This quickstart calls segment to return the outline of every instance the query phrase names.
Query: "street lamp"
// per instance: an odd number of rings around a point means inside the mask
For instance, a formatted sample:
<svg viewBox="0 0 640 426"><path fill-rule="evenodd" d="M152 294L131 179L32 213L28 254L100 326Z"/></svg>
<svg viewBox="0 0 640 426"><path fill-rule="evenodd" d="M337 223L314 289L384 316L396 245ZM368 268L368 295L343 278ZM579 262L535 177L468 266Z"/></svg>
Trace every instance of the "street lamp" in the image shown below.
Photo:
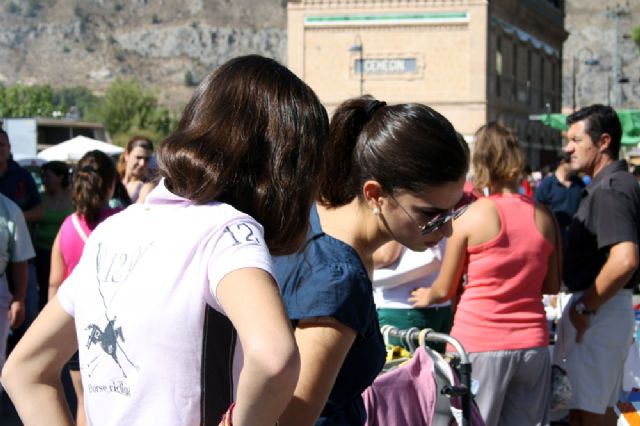
<svg viewBox="0 0 640 426"><path fill-rule="evenodd" d="M572 58L572 110L576 112L576 96L577 74L579 62L579 56L583 51L587 51L589 55L587 59L583 61L584 65L593 66L597 66L600 62L595 56L592 50L585 46L578 50L578 51Z"/></svg>
<svg viewBox="0 0 640 426"><path fill-rule="evenodd" d="M359 67L360 89L360 96L364 95L363 94L364 76L364 66L363 51L363 47L362 40L358 34L356 37L355 43L349 48L349 52L354 53L359 53L359 63L360 69Z"/></svg>

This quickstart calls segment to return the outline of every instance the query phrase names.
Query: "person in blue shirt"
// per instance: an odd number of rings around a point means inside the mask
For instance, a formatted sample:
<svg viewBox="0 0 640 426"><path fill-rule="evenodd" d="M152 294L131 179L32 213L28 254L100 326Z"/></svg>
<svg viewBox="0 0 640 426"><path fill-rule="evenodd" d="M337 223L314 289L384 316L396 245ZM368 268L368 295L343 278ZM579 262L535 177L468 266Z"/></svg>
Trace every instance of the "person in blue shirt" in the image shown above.
<svg viewBox="0 0 640 426"><path fill-rule="evenodd" d="M535 193L535 200L548 206L554 214L559 224L563 246L565 249L567 245L567 234L570 223L578 208L582 195L585 184L570 167L571 157L567 153L561 152L558 156L558 164L554 172L543 178Z"/></svg>
<svg viewBox="0 0 640 426"><path fill-rule="evenodd" d="M371 281L374 251L385 243L394 240L416 251L424 251L452 233L450 220L458 210L453 209L461 200L469 161L468 156L449 121L430 107L419 104L404 104L389 106L369 96L346 100L336 109L330 124L329 146L325 150L318 200L310 218L311 227L304 251L275 259L274 269L294 331L302 362L300 377L293 398L278 421L281 426L328 425L364 425L366 418L361 393L374 379L384 366L385 350L374 305Z"/></svg>

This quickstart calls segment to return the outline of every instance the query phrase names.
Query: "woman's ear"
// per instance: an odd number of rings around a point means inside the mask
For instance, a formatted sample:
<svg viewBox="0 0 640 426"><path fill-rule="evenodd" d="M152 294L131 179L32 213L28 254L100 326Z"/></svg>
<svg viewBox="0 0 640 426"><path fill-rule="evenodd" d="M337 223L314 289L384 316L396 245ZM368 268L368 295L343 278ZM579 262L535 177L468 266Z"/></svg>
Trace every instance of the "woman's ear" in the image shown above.
<svg viewBox="0 0 640 426"><path fill-rule="evenodd" d="M384 200L383 194L384 192L380 183L374 180L367 180L363 185L362 189L364 198L367 205L369 209L373 211L375 210L380 211Z"/></svg>

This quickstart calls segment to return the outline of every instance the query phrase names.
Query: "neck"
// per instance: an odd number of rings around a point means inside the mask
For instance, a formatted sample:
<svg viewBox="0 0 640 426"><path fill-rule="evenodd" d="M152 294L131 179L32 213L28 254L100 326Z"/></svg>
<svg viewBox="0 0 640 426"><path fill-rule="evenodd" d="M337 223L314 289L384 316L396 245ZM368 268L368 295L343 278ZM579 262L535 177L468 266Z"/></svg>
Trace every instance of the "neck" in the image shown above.
<svg viewBox="0 0 640 426"><path fill-rule="evenodd" d="M505 186L490 186L489 190L490 194L513 194L518 193L518 186L515 184L511 185Z"/></svg>
<svg viewBox="0 0 640 426"><path fill-rule="evenodd" d="M561 182L564 182L568 180L569 174L565 167L561 166L558 166L555 171L555 175L557 179Z"/></svg>
<svg viewBox="0 0 640 426"><path fill-rule="evenodd" d="M8 165L9 165L8 161L6 162L1 162L0 165L0 176L4 175L8 169Z"/></svg>
<svg viewBox="0 0 640 426"><path fill-rule="evenodd" d="M388 240L381 231L378 225L376 218L371 211L362 205L360 201L356 198L349 204L333 209L324 207L318 204L317 209L323 231L327 234L349 245L357 252L371 278L373 271L373 252Z"/></svg>
<svg viewBox="0 0 640 426"><path fill-rule="evenodd" d="M592 175L594 177L599 173L607 166L611 164L616 160L613 159L607 155L603 155L598 158L598 159L594 164Z"/></svg>

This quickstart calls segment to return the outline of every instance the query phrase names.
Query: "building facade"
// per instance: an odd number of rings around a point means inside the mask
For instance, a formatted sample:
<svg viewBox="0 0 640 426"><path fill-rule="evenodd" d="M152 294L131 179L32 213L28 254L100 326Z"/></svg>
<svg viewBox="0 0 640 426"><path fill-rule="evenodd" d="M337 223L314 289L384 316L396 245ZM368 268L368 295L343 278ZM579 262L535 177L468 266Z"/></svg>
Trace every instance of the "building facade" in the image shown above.
<svg viewBox="0 0 640 426"><path fill-rule="evenodd" d="M471 142L474 131L489 120L500 120L517 131L531 165L536 166L549 161L560 146L560 134L528 120L530 115L553 111L560 108L561 64L562 44L566 36L563 26L563 12L561 3L545 0L288 0L288 66L313 88L330 112L345 99L362 94L370 94L389 103L421 102L430 105L451 120L455 127Z"/></svg>

